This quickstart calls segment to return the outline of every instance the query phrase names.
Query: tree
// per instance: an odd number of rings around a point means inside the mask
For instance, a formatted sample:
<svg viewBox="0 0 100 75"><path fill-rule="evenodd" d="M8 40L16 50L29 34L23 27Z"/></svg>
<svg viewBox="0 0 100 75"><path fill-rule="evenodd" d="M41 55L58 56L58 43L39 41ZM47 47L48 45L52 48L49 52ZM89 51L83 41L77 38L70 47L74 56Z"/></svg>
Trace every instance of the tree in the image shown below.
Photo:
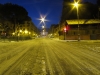
<svg viewBox="0 0 100 75"><path fill-rule="evenodd" d="M5 3L1 9L1 14L2 14L4 19L7 20L12 21L10 22L14 23L16 19L16 23L21 23L19 22L25 21L23 20L29 18L28 15L28 13L24 7L23 9L23 7L16 4L6 3L6 5ZM30 18L30 20L31 20L31 19Z"/></svg>
<svg viewBox="0 0 100 75"><path fill-rule="evenodd" d="M25 21L31 21L31 19L28 15L28 13L24 7L23 9L23 7L16 4L8 3L4 4L0 4L0 23L2 23L2 26L1 27L5 30L3 31L10 32L8 31L12 29L9 29L9 26L5 25L4 22L7 21L8 21L14 24L13 29L15 32L15 24L16 26L19 22L19 24L24 22Z"/></svg>
<svg viewBox="0 0 100 75"><path fill-rule="evenodd" d="M70 6L69 4L72 2L69 0L63 0L63 5L61 18L60 22L62 23L63 22L67 19L70 17L67 15L71 15L69 14Z"/></svg>
<svg viewBox="0 0 100 75"><path fill-rule="evenodd" d="M100 6L100 0L97 0L97 5Z"/></svg>

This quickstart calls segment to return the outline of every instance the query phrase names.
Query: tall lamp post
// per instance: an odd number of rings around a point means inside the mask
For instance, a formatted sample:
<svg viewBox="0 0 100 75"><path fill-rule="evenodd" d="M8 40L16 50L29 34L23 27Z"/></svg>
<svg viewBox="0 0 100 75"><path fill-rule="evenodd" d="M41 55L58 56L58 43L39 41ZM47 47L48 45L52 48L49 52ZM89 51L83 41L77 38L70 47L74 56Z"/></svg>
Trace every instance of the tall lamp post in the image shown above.
<svg viewBox="0 0 100 75"><path fill-rule="evenodd" d="M64 31L64 40L66 40L66 30L67 30L65 26Z"/></svg>
<svg viewBox="0 0 100 75"><path fill-rule="evenodd" d="M43 18L42 16L41 21L43 23L42 28L42 35L45 35L45 20L46 22L45 17Z"/></svg>
<svg viewBox="0 0 100 75"><path fill-rule="evenodd" d="M80 41L80 34L79 23L79 16L78 5L79 7L78 1L74 3L74 5L77 9L77 13L78 25L78 41Z"/></svg>

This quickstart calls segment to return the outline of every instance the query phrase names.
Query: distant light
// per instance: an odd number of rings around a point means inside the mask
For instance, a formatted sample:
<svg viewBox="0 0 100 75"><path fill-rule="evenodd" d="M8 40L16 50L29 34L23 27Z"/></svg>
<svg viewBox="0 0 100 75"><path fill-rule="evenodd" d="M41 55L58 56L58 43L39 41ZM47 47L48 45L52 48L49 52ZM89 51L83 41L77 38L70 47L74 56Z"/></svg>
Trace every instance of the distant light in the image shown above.
<svg viewBox="0 0 100 75"><path fill-rule="evenodd" d="M36 35L34 34L33 34L34 36Z"/></svg>
<svg viewBox="0 0 100 75"><path fill-rule="evenodd" d="M28 32L26 29L25 31L26 35Z"/></svg>
<svg viewBox="0 0 100 75"><path fill-rule="evenodd" d="M31 32L28 33L31 34Z"/></svg>
<svg viewBox="0 0 100 75"><path fill-rule="evenodd" d="M66 27L64 29L66 32Z"/></svg>
<svg viewBox="0 0 100 75"><path fill-rule="evenodd" d="M44 22L45 20L45 18L41 18L41 21Z"/></svg>
<svg viewBox="0 0 100 75"><path fill-rule="evenodd" d="M22 30L19 31L22 32Z"/></svg>
<svg viewBox="0 0 100 75"><path fill-rule="evenodd" d="M44 22L48 20L45 19L46 16L43 17L43 16L40 17L42 18L38 19L42 21L39 23L46 23Z"/></svg>
<svg viewBox="0 0 100 75"><path fill-rule="evenodd" d="M44 28L44 26L41 27Z"/></svg>
<svg viewBox="0 0 100 75"><path fill-rule="evenodd" d="M12 34L15 35L14 31Z"/></svg>
<svg viewBox="0 0 100 75"><path fill-rule="evenodd" d="M41 24L42 22L45 26L45 21L50 21L46 19L45 19L47 15L44 15L44 16L40 14L40 18L38 20L42 21L39 23Z"/></svg>

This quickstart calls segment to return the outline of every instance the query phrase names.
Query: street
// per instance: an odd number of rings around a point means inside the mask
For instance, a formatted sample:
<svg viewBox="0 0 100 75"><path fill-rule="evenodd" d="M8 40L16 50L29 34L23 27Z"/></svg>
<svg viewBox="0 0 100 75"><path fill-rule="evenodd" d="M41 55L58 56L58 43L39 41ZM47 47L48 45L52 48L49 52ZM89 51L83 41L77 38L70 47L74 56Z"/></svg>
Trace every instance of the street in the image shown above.
<svg viewBox="0 0 100 75"><path fill-rule="evenodd" d="M14 42L0 42L0 75L100 75L100 42L86 42L68 41L64 41L56 40L49 38L36 38L36 39L24 41Z"/></svg>

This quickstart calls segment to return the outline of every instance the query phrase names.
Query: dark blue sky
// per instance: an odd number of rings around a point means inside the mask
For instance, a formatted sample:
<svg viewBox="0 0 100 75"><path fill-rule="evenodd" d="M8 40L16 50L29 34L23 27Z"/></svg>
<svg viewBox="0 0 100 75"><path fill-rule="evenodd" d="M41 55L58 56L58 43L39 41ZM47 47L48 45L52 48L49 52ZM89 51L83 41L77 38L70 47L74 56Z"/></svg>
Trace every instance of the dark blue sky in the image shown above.
<svg viewBox="0 0 100 75"><path fill-rule="evenodd" d="M63 0L0 0L0 3L3 4L9 2L14 3L12 4L17 4L22 6L28 11L28 15L32 18L33 23L38 27L41 27L42 25L41 23L40 25L40 20L37 19L40 18L40 14L41 15L45 16L46 14L46 19L50 21L46 21L45 23L47 27L50 27L51 24L58 24L60 20L62 10L62 6ZM84 1L89 1L90 2L91 1L92 3L96 3L96 0L83 0Z"/></svg>

